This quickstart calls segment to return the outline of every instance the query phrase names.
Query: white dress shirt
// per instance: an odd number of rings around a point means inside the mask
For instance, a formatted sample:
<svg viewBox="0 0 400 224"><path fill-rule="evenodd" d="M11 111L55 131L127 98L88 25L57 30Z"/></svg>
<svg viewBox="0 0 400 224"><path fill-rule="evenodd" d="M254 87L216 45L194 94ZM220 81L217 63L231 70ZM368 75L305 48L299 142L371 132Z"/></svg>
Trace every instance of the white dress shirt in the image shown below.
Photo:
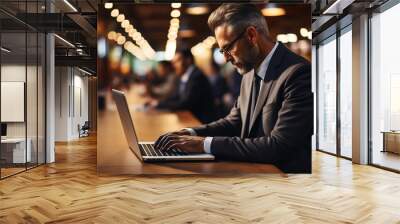
<svg viewBox="0 0 400 224"><path fill-rule="evenodd" d="M264 59L257 70L256 74L263 80L264 80L266 73L270 63L271 59L275 52L278 45L278 42L276 42L274 46L270 52ZM204 152L210 154L212 154L211 149L211 145L213 137L206 137L203 144ZM186 130L190 132L190 134L194 136L197 135L193 128L185 128ZM260 85L260 91L262 87L264 83L264 82L261 82ZM254 75L254 69L249 72L250 73L251 71Z"/></svg>

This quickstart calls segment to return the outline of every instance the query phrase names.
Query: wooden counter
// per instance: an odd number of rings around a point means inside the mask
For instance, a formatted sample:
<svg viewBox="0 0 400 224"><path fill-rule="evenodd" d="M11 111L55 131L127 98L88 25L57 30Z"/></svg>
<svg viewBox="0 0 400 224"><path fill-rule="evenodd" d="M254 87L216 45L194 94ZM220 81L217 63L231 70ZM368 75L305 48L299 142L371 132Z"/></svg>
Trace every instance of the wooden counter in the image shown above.
<svg viewBox="0 0 400 224"><path fill-rule="evenodd" d="M208 162L173 162L151 163L142 163L129 148L125 138L120 119L118 113L109 93L106 97L108 104L107 109L98 113L97 152L97 169L99 174L108 175L131 174L223 174L268 173L280 173L279 169L272 165L237 162L216 161ZM189 112L184 111L175 113L155 111L139 112L132 109L134 104L138 104L144 101L139 95L140 87L133 87L127 94L132 117L133 118L136 132L140 141L155 141L160 135L170 131L178 130L185 127L193 127L200 124L198 120Z"/></svg>

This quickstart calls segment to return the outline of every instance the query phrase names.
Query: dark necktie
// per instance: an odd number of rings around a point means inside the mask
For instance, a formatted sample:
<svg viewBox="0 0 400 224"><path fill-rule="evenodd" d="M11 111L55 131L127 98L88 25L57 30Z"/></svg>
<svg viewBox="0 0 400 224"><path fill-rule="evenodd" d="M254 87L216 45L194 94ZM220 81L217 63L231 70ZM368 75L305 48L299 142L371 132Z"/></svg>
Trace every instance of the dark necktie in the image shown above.
<svg viewBox="0 0 400 224"><path fill-rule="evenodd" d="M253 84L252 93L252 97L251 102L252 100L251 109L251 118L252 118L255 108L257 101L260 88L260 84L261 78L255 73L254 72Z"/></svg>

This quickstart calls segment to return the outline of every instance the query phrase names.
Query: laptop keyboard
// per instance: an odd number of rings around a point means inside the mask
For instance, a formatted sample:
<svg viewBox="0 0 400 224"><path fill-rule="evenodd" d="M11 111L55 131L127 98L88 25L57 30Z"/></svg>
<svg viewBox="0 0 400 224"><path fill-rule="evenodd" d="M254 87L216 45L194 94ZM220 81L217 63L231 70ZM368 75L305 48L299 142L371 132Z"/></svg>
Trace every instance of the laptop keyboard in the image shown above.
<svg viewBox="0 0 400 224"><path fill-rule="evenodd" d="M154 157L161 156L175 156L188 155L188 153L178 149L174 149L167 151L163 151L155 149L153 144L139 144L139 148L142 154L142 155L147 156L156 156Z"/></svg>

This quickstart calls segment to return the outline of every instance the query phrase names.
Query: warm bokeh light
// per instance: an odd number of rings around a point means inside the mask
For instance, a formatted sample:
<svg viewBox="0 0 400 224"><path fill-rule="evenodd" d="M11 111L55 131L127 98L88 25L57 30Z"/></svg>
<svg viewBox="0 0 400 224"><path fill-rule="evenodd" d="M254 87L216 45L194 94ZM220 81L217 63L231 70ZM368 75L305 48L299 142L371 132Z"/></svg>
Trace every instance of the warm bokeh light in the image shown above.
<svg viewBox="0 0 400 224"><path fill-rule="evenodd" d="M122 35L117 38L117 42L119 45L123 45L126 41L126 40L125 36Z"/></svg>
<svg viewBox="0 0 400 224"><path fill-rule="evenodd" d="M125 20L125 18L124 14L119 14L117 17L117 22L121 22L120 23Z"/></svg>
<svg viewBox="0 0 400 224"><path fill-rule="evenodd" d="M186 10L187 13L193 15L201 15L205 14L209 12L209 8L206 6L195 6L191 7L188 7Z"/></svg>
<svg viewBox="0 0 400 224"><path fill-rule="evenodd" d="M116 40L117 36L117 33L114 31L110 31L107 36L109 40Z"/></svg>
<svg viewBox="0 0 400 224"><path fill-rule="evenodd" d="M174 8L180 8L181 7L181 3L171 3L171 7Z"/></svg>
<svg viewBox="0 0 400 224"><path fill-rule="evenodd" d="M280 41L282 43L288 43L288 41L289 43L288 38L286 34L278 34L277 37L277 41Z"/></svg>
<svg viewBox="0 0 400 224"><path fill-rule="evenodd" d="M303 37L308 37L308 29L304 28L301 28L300 31L300 35Z"/></svg>
<svg viewBox="0 0 400 224"><path fill-rule="evenodd" d="M175 55L176 47L176 40L168 40L166 45L165 58L167 60L172 60L173 56Z"/></svg>
<svg viewBox="0 0 400 224"><path fill-rule="evenodd" d="M104 3L105 10L106 9L112 9L113 7L113 3L109 3L108 2Z"/></svg>
<svg viewBox="0 0 400 224"><path fill-rule="evenodd" d="M261 11L264 16L271 17L278 16L282 16L286 14L286 12L283 8L271 7L265 7L267 8L263 8Z"/></svg>
<svg viewBox="0 0 400 224"><path fill-rule="evenodd" d="M111 16L113 17L117 17L119 14L119 10L117 9L113 9L111 12Z"/></svg>
<svg viewBox="0 0 400 224"><path fill-rule="evenodd" d="M178 18L176 17L180 17L181 14L179 10L178 9L174 9L175 10L172 10L170 15L172 16L170 17Z"/></svg>
<svg viewBox="0 0 400 224"><path fill-rule="evenodd" d="M130 72L131 68L130 64L131 66L131 59L129 54L127 53L125 53L122 57L120 65L120 68L121 74L126 75L128 75Z"/></svg>
<svg viewBox="0 0 400 224"><path fill-rule="evenodd" d="M178 27L180 22L178 18L172 18L170 21L170 25L178 25Z"/></svg>
<svg viewBox="0 0 400 224"><path fill-rule="evenodd" d="M121 26L123 28L125 28L129 26L130 25L128 19L127 21L126 19L122 21Z"/></svg>
<svg viewBox="0 0 400 224"><path fill-rule="evenodd" d="M287 36L288 42L293 42L291 43L297 42L298 38L296 34L290 33L288 33Z"/></svg>

